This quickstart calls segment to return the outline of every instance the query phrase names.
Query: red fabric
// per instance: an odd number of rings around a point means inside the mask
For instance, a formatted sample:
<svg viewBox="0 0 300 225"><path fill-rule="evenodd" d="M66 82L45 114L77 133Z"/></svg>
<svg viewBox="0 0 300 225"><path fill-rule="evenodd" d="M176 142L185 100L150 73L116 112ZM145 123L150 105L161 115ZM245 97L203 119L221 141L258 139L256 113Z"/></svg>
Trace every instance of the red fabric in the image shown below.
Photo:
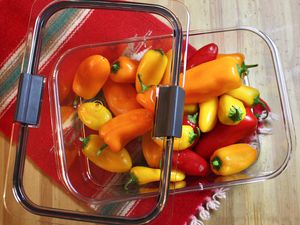
<svg viewBox="0 0 300 225"><path fill-rule="evenodd" d="M110 11L106 11L101 14L93 13L78 31L75 32L73 37L64 44L62 48L51 57L48 63L39 73L48 76L52 72L54 64L58 59L59 53L64 52L68 47L78 43L84 44L87 40L86 35L90 36L88 41L94 40L96 42L100 42L127 37L131 37L135 34L145 34L150 27L144 25L149 23L154 35L164 34L168 28L153 17L141 13L133 17L130 13L124 12L120 12L117 16ZM32 0L26 0L14 1L6 0L0 2L0 47L0 67L2 67L6 60L15 50L24 38L25 38ZM33 162L48 176L52 177L55 181L59 181L56 169L54 151L49 150L53 147L52 134L49 110L49 99L48 86L46 85L44 93L41 116L41 121L39 129L31 129L29 134L28 155ZM175 202L169 201L167 209L152 224L176 224L180 225L189 221L189 217L195 213L197 206L204 202L205 197L211 195L211 192L199 192L197 193L181 194L171 198ZM5 112L1 117L0 122L0 130L8 139L10 135L15 107L15 102ZM146 207L145 203L142 203L131 212L132 216L139 213L139 209ZM174 202L174 211L171 219L169 213ZM99 35L99 23L96 22L101 20L101 35ZM130 28L126 24L133 24Z"/></svg>

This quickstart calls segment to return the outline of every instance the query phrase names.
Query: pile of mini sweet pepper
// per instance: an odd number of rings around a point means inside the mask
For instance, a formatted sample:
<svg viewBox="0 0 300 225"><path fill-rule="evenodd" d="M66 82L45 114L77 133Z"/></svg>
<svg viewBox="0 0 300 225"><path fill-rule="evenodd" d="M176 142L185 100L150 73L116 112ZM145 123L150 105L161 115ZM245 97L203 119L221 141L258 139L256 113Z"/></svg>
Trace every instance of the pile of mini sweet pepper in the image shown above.
<svg viewBox="0 0 300 225"><path fill-rule="evenodd" d="M164 140L151 137L156 101L156 90L159 85L170 85L172 50L166 52L160 49L148 49L139 61L125 55L121 55L115 60L111 61L104 55L92 55L83 60L78 67L72 83L72 91L75 95L73 105L76 114L86 129L93 131L88 135L80 138L83 153L90 161L104 170L115 173L130 173L130 178L124 188L128 189L133 182L142 185L160 180L162 158L164 153ZM175 138L173 148L171 181L174 188L181 188L185 186L185 178L189 176L196 177L205 177L212 174L225 176L239 173L252 165L258 158L257 150L250 145L246 140L257 131L258 117L262 117L262 112L265 111L265 118L270 109L260 97L259 91L253 87L247 86L243 84L244 77L248 75L250 67L254 67L258 65L246 65L244 55L240 53L232 54L218 54L218 45L211 43L201 48L188 58L185 75L181 74L180 78L186 95L181 138ZM140 143L143 156L147 165L136 165L126 148L131 141L136 141ZM99 92L101 96L98 100Z"/></svg>

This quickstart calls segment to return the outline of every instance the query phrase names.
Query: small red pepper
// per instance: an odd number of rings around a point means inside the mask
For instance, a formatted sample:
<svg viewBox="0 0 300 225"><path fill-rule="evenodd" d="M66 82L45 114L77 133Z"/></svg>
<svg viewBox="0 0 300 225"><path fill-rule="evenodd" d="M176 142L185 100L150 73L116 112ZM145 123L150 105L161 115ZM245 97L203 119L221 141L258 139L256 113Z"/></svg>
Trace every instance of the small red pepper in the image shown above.
<svg viewBox="0 0 300 225"><path fill-rule="evenodd" d="M268 115L269 112L271 112L271 108L270 107L267 103L266 101L265 101L261 98L259 98L259 102L263 103L261 104L256 104L253 108L253 112L256 117L260 118L260 117L264 118L263 115L264 114Z"/></svg>
<svg viewBox="0 0 300 225"><path fill-rule="evenodd" d="M212 43L209 44L204 46L198 50L191 56L188 58L187 63L187 69L189 69L197 65L213 60L217 58L218 52L218 47L216 44Z"/></svg>
<svg viewBox="0 0 300 225"><path fill-rule="evenodd" d="M191 150L189 149L185 149L187 150L179 151L175 151L173 152L172 161L174 168L178 169L183 172L187 175L196 176L205 176L208 174L209 170L209 166L206 160Z"/></svg>
<svg viewBox="0 0 300 225"><path fill-rule="evenodd" d="M217 149L224 147L228 145L234 144L243 139L249 136L255 132L257 128L258 122L257 118L254 115L251 110L248 106L246 109L246 116L239 124L231 126L218 123L214 129L210 132L201 135L200 139L197 144L195 148L196 153L208 160L213 153Z"/></svg>

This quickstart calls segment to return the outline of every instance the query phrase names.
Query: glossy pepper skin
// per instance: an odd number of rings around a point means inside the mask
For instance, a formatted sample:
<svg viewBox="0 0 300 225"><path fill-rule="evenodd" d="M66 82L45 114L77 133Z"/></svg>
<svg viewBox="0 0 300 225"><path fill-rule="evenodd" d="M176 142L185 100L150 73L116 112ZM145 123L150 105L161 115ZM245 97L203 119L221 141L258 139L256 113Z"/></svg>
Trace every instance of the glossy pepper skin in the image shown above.
<svg viewBox="0 0 300 225"><path fill-rule="evenodd" d="M261 98L260 99L259 101L263 103L263 106L262 104L258 104L253 107L253 111L254 115L258 118L263 118L261 119L267 118L269 114L271 111L271 109L267 102Z"/></svg>
<svg viewBox="0 0 300 225"><path fill-rule="evenodd" d="M250 72L249 71L248 69L253 67L257 67L258 66L257 64L247 65L245 63L245 58L244 54L240 53L232 53L228 54L220 54L216 57L219 59L220 58L227 57L231 57L236 59L239 66L239 70L243 70L246 75Z"/></svg>
<svg viewBox="0 0 300 225"><path fill-rule="evenodd" d="M109 147L112 151L117 152L121 150L124 146L137 137L142 135L152 129L153 121L153 113L146 109L135 109L123 114L118 115L103 125L99 130L99 135Z"/></svg>
<svg viewBox="0 0 300 225"><path fill-rule="evenodd" d="M172 163L173 167L178 169L183 172L187 175L196 176L202 176L202 177L207 175L209 171L209 165L205 159L204 159L196 153L189 149L186 149L182 151L174 151L173 154L172 159Z"/></svg>
<svg viewBox="0 0 300 225"><path fill-rule="evenodd" d="M198 112L198 104L185 104L184 107L184 113L187 114L196 114L194 113Z"/></svg>
<svg viewBox="0 0 300 225"><path fill-rule="evenodd" d="M259 104L265 109L266 113L265 118L268 117L268 108L266 104L260 99L260 91L255 88L249 86L243 85L242 86L236 89L234 89L226 93L227 94L242 101L246 106L253 107L258 104Z"/></svg>
<svg viewBox="0 0 300 225"><path fill-rule="evenodd" d="M143 92L138 93L136 96L136 100L140 105L149 110L153 112L154 112L155 108L156 100L156 86L151 86L150 88Z"/></svg>
<svg viewBox="0 0 300 225"><path fill-rule="evenodd" d="M135 81L137 68L139 62L130 58L126 56L120 56L111 66L111 68L110 79L114 81L114 82L127 83L134 83Z"/></svg>
<svg viewBox="0 0 300 225"><path fill-rule="evenodd" d="M154 168L159 168L160 166L160 162L162 158L163 152L163 148L155 142L153 141L152 137L151 132L147 132L147 133L143 135L142 140L142 149L143 155L146 161L148 166Z"/></svg>
<svg viewBox="0 0 300 225"><path fill-rule="evenodd" d="M214 152L210 159L211 170L217 175L221 175L223 176L235 174L240 172L246 169L252 165L257 159L257 153L256 149L255 149L248 144L240 143L242 144L235 144L224 147L219 149Z"/></svg>
<svg viewBox="0 0 300 225"><path fill-rule="evenodd" d="M115 116L116 115L120 115L135 109L141 108L141 105L137 102L136 98L136 94L137 94L135 89L131 84L125 83L118 83L108 79L104 86L103 87L103 91L106 102L109 108Z"/></svg>
<svg viewBox="0 0 300 225"><path fill-rule="evenodd" d="M82 151L85 156L96 165L105 170L110 172L114 172L119 173L126 172L130 170L132 166L132 162L131 158L129 154L125 148L118 152L114 152L112 151L108 148L101 150L100 149L104 142L103 141L99 136L99 135L92 134L84 138L79 139L82 141L83 145L83 149Z"/></svg>
<svg viewBox="0 0 300 225"><path fill-rule="evenodd" d="M80 63L79 68L78 68L74 78L72 87L77 96L79 96L85 99L90 99L96 96L106 81L110 73L110 64L108 60L104 57L100 55L93 55L88 57Z"/></svg>
<svg viewBox="0 0 300 225"><path fill-rule="evenodd" d="M160 83L164 85L169 85L171 82L171 72L172 56L172 49L170 49L166 54L168 60L166 68L162 79Z"/></svg>
<svg viewBox="0 0 300 225"><path fill-rule="evenodd" d="M154 85L158 85L162 79L167 66L168 60L167 56L166 56L162 50L155 50L149 49L145 54L139 63L136 75L135 86L138 93L143 92L147 90L147 87Z"/></svg>
<svg viewBox="0 0 300 225"><path fill-rule="evenodd" d="M199 104L199 114L198 125L200 129L201 132L208 132L212 130L216 124L217 122L218 102L218 98L216 97L211 99L210 99Z"/></svg>
<svg viewBox="0 0 300 225"><path fill-rule="evenodd" d="M207 62L194 67L186 71L184 89L186 92L185 104L196 103L200 103L221 95L233 89L240 87L242 84L242 77L243 71L238 71L238 63L234 58L230 57L226 57ZM182 84L182 78L181 79L181 86Z"/></svg>
<svg viewBox="0 0 300 225"><path fill-rule="evenodd" d="M215 44L213 42L202 47L198 50L191 56L187 59L187 69L189 69L200 64L216 59L218 54L218 46Z"/></svg>
<svg viewBox="0 0 300 225"><path fill-rule="evenodd" d="M243 102L229 95L224 94L220 97L219 101L218 112L218 118L220 122L226 125L235 125L239 123L239 122L243 120L246 114L245 108Z"/></svg>
<svg viewBox="0 0 300 225"><path fill-rule="evenodd" d="M186 187L186 181L182 180L184 181L170 182L169 189L169 190L173 190L180 189ZM159 187L145 187L141 186L139 189L139 193L150 193L157 192L159 191Z"/></svg>
<svg viewBox="0 0 300 225"><path fill-rule="evenodd" d="M82 104L80 104L77 111L79 119L81 120L84 125L93 130L99 130L101 126L111 119L112 119L112 115L110 111L99 101L96 101L92 102L86 102Z"/></svg>
<svg viewBox="0 0 300 225"><path fill-rule="evenodd" d="M258 120L254 115L249 107L246 107L246 115L244 119L238 124L233 126L221 124L222 123L218 122L213 130L207 133L202 134L195 148L195 152L204 158L209 159L213 152L218 149L229 145L234 144L243 139L253 134L257 130Z"/></svg>
<svg viewBox="0 0 300 225"><path fill-rule="evenodd" d="M173 150L178 151L180 151L188 148L192 146L195 142L199 136L200 135L196 132L195 132L193 127L189 125L182 125L182 133L181 138L174 138L173 149ZM153 140L158 144L158 145L163 146L164 144L163 140L158 138Z"/></svg>
<svg viewBox="0 0 300 225"><path fill-rule="evenodd" d="M157 169L141 166L134 166L130 171L130 178L123 188L128 191L128 186L131 184L136 184L134 183L141 185L149 183L154 182L160 181L161 173L161 169ZM185 179L185 175L182 171L172 170L171 172L170 181L172 182L176 182L181 181Z"/></svg>
<svg viewBox="0 0 300 225"><path fill-rule="evenodd" d="M197 123L198 117L198 112L197 112L193 114L184 114L183 119L183 125L188 125L192 127L194 131L195 134L197 134L196 138L194 140L192 145L188 147L190 147L191 148L195 146L200 136L200 130Z"/></svg>

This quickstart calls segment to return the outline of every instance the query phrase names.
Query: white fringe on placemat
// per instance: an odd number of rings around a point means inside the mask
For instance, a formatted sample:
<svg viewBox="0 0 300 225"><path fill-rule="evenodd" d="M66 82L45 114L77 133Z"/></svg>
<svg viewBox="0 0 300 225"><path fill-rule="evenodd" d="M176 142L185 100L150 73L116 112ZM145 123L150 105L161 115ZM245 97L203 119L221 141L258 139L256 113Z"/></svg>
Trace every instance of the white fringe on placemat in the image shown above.
<svg viewBox="0 0 300 225"><path fill-rule="evenodd" d="M206 221L210 219L210 214L211 216L210 210L218 210L221 204L219 201L221 199L225 199L226 197L226 191L229 189L221 188L215 190L213 195L211 196L213 197L207 197L205 203L198 206L196 216L194 215L191 216L190 219L189 225L204 225L204 222L202 221ZM187 224L188 223L184 224L187 225Z"/></svg>

